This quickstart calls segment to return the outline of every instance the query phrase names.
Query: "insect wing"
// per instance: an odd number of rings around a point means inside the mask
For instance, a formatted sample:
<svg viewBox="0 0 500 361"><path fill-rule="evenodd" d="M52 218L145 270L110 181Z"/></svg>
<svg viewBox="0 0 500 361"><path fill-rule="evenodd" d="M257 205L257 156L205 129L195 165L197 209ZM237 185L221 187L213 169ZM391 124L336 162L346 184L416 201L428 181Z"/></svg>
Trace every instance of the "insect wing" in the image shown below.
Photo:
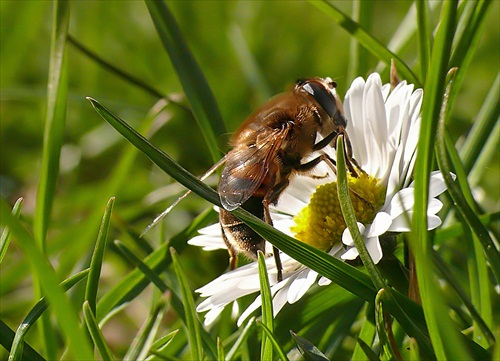
<svg viewBox="0 0 500 361"><path fill-rule="evenodd" d="M270 134L264 138L259 140L255 145L247 147L235 148L231 152L226 158L226 164L222 172L218 190L222 204L225 209L230 211L236 209L253 195L261 185L267 175L271 165L276 159L278 151L281 145L282 141L286 136L287 130L276 129L270 132Z"/></svg>

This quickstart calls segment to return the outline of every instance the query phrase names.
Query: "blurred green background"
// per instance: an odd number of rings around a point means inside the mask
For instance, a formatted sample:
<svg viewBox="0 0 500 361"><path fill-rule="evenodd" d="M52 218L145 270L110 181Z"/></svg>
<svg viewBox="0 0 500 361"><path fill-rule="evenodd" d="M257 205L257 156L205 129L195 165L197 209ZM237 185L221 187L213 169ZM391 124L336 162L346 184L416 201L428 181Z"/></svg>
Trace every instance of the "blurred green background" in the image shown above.
<svg viewBox="0 0 500 361"><path fill-rule="evenodd" d="M118 158L131 146L97 115L85 98L90 95L139 130L158 98L104 69L69 43L67 48L69 96L66 130L61 159L61 170L48 239L48 251L61 276L65 277L75 271L90 254L98 229L98 222L109 196L117 196L114 212L114 235L136 247L124 234L140 233L156 215L173 202L182 189L144 157L139 155L127 177L111 195L107 187ZM298 1L174 1L168 2L191 49L205 74L215 96L229 132L234 131L250 112L272 95L282 91L296 79L312 76L329 76L336 80L342 98L353 79L350 58L351 39L346 32L310 3ZM1 48L0 63L1 98L0 119L0 184L2 196L12 203L19 197L24 197L23 216L29 224L34 212L42 148L51 34L52 5L50 1L2 1L0 5ZM153 25L144 3L140 1L76 1L71 3L70 35L107 61L140 79L163 94L183 100L182 89ZM467 134L499 70L499 28L500 2L495 1L477 51L455 106L453 122L449 129L455 141ZM190 114L174 106L170 106L154 121L151 140L191 172L201 174L213 164L196 124ZM13 242L1 267L1 293L0 316L13 327L25 314L33 298L28 264ZM412 22L402 22L412 3L406 1L375 1L370 3L373 22L369 26L369 32L383 44L396 40ZM219 275L228 266L225 252L207 253L188 247L185 263L195 288ZM167 220L164 235L157 228L148 235L153 243L157 243L188 225L194 217L210 205L192 195ZM488 196L482 198L481 203L488 211L498 209L499 189L498 155L489 165L477 191ZM102 279L113 282L129 268L109 250ZM413 37L398 54L411 66L417 59L417 41ZM355 75L365 77L377 67L377 59L366 53L363 72ZM141 306L128 312L131 322L140 323ZM350 2L333 2L349 15L352 11ZM221 152L227 151L223 145L228 137L220 137ZM387 69L382 66L384 80L388 81ZM439 4L434 4L436 19L439 13ZM210 262L198 262L203 257Z"/></svg>

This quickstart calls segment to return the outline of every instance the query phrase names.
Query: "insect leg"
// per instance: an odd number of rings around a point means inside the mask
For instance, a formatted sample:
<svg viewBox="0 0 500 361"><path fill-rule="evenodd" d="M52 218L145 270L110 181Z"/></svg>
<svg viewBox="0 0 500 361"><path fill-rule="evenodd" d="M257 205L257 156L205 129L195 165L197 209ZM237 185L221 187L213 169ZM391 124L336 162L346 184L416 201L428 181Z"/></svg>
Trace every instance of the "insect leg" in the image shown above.
<svg viewBox="0 0 500 361"><path fill-rule="evenodd" d="M231 243L228 239L225 231L223 226L221 224L221 230L223 238L224 241L227 247L230 258L229 262L230 264L230 270L234 270L236 268L237 264L237 259L238 253Z"/></svg>
<svg viewBox="0 0 500 361"><path fill-rule="evenodd" d="M345 131L342 133L344 137L344 142L346 159L347 167L348 167L350 172L356 177L358 176L357 172L354 167L355 167L364 174L366 174L366 172L359 166L358 162L354 159L353 155L352 146L347 132Z"/></svg>
<svg viewBox="0 0 500 361"><path fill-rule="evenodd" d="M304 164L300 164L300 166L295 168L296 171L301 172L307 172L309 171L322 161L325 161L333 171L336 175L336 161L326 154L321 154L321 155ZM375 207L371 203L349 187L349 191L355 196L372 208Z"/></svg>
<svg viewBox="0 0 500 361"><path fill-rule="evenodd" d="M267 193L262 202L264 209L264 218L265 222L272 226L273 225L269 210L269 205L275 201L281 192L285 189L288 184L288 180L279 184ZM282 265L281 260L279 254L279 249L273 245L273 254L277 270L277 282L281 282L283 278L282 273Z"/></svg>

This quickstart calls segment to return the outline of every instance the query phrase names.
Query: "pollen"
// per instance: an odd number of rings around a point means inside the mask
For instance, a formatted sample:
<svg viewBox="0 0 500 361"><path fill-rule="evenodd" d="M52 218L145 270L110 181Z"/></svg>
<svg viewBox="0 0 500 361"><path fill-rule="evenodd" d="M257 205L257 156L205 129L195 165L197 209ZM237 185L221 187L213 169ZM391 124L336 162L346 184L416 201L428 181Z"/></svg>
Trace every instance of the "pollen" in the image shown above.
<svg viewBox="0 0 500 361"><path fill-rule="evenodd" d="M337 182L319 185L311 197L309 204L300 211L294 218L295 224L290 228L297 239L303 242L322 250L327 251L335 244L341 241L342 234L346 227L339 201L337 191ZM380 183L378 179L363 174L356 178L348 175L348 181L350 193L350 197L354 208L357 221L366 224L372 222L378 210L382 207L385 196L385 188Z"/></svg>

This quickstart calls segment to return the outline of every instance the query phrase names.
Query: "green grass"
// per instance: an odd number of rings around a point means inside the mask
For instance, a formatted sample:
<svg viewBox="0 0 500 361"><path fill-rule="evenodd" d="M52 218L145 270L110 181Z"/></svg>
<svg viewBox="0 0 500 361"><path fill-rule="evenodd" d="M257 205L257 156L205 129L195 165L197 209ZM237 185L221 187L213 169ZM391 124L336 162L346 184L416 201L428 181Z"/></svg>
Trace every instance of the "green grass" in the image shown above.
<svg viewBox="0 0 500 361"><path fill-rule="evenodd" d="M0 318L0 359L231 359L312 359L499 359L498 257L499 219L499 46L498 20L500 4L494 1L402 2L305 2L166 2L149 0L131 2L23 1L0 1L1 169ZM280 92L298 78L321 76L335 78L341 97L357 75L365 77L376 69L387 83L392 58L401 78L424 88L422 123L415 174L417 193L412 233L401 238L397 255L403 263L403 239L413 254L422 300L421 304L388 285L365 251L359 249L367 267L354 267L275 230L247 212L238 209L235 214L280 249L334 282L329 287L313 287L305 296L274 317L265 267L260 267L264 309L238 328L229 306L211 328L205 329L195 307L200 301L195 290L225 272L228 263L226 252L206 252L186 244L201 228L218 220L211 206L219 204L215 178L209 177L206 184L196 179L224 154L229 134L268 97ZM426 232L427 179L434 168L457 174L457 180L447 179L449 191L443 195L442 225L434 232ZM188 188L194 192L143 237L139 236L155 217ZM345 218L356 229L345 184L339 184ZM251 295L239 301L240 312L252 301ZM339 159L339 175L346 174Z"/></svg>

